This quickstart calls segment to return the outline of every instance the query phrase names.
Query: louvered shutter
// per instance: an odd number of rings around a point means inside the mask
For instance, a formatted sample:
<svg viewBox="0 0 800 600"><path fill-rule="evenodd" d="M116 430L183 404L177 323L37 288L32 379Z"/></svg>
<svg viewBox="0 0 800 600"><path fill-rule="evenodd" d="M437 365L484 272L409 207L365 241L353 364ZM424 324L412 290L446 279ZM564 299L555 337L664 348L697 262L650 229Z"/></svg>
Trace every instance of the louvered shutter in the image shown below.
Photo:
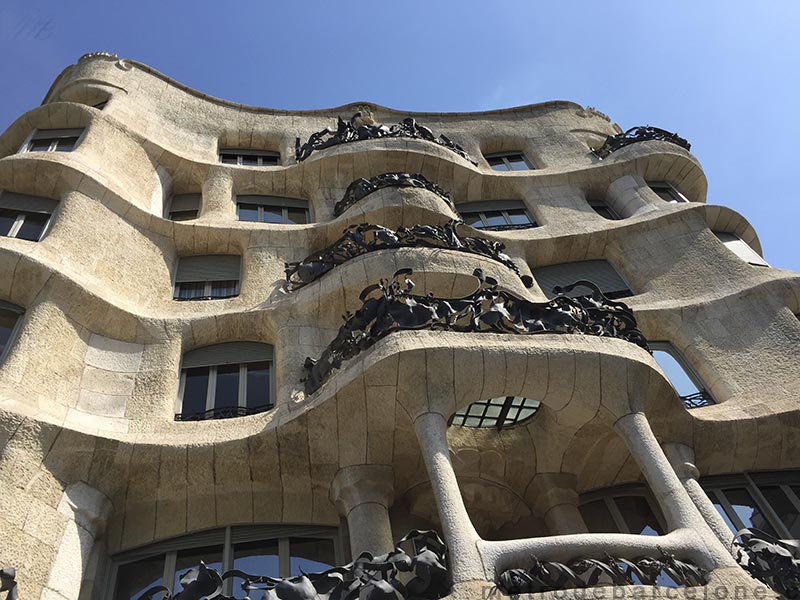
<svg viewBox="0 0 800 600"><path fill-rule="evenodd" d="M258 362L273 360L273 349L271 345L255 342L240 341L219 344L203 347L188 352L183 356L182 368L188 368Z"/></svg>
<svg viewBox="0 0 800 600"><path fill-rule="evenodd" d="M82 128L75 128L73 129L49 129L37 130L31 139L33 140L78 137L83 133L84 129Z"/></svg>
<svg viewBox="0 0 800 600"><path fill-rule="evenodd" d="M740 238L733 234L725 232L714 232L715 236L730 250L744 261L754 265L769 266L767 262L745 242Z"/></svg>
<svg viewBox="0 0 800 600"><path fill-rule="evenodd" d="M557 264L538 268L533 271L535 279L548 298L552 298L557 295L552 291L556 287L563 287L581 280L587 280L593 282L606 294L623 291L629 291L629 287L609 262L603 260L586 261ZM574 297L589 293L589 289L578 287L567 295Z"/></svg>
<svg viewBox="0 0 800 600"><path fill-rule="evenodd" d="M12 192L4 191L0 195L0 208L19 211L48 214L52 214L57 204L56 200Z"/></svg>
<svg viewBox="0 0 800 600"><path fill-rule="evenodd" d="M205 255L199 256L179 257L175 283L190 282L206 282L236 280L240 280L241 257L237 255Z"/></svg>
<svg viewBox="0 0 800 600"><path fill-rule="evenodd" d="M172 197L170 207L170 211L178 211L199 210L201 202L201 193L187 193L185 194L177 194Z"/></svg>

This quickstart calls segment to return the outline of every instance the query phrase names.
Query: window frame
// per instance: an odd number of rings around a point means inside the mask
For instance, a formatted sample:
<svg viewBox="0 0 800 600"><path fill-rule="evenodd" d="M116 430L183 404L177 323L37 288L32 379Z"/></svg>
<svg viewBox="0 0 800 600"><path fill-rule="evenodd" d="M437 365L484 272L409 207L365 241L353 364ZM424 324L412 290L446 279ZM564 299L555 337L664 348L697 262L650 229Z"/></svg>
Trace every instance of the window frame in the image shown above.
<svg viewBox="0 0 800 600"><path fill-rule="evenodd" d="M57 201L47 198L22 194L8 190L0 190L0 210L5 210L16 214L16 218L8 233L0 237L4 237L20 239L37 243L44 239L49 230L53 220L53 216L59 204ZM29 198L35 200L43 200L53 204L50 210L25 210L21 208L13 208L4 203L3 198L6 193L12 196L20 196ZM26 240L17 237L24 224L25 218L30 215L48 215L37 240Z"/></svg>
<svg viewBox="0 0 800 600"><path fill-rule="evenodd" d="M743 262L753 266L770 268L771 267L763 257L745 241L738 235L732 232L711 230L717 239L725 246L727 250L733 254ZM739 242L746 247L750 256L746 257L741 254L730 245L731 242ZM720 237L721 235L730 236L735 239L726 241Z"/></svg>
<svg viewBox="0 0 800 600"><path fill-rule="evenodd" d="M624 484L624 485L585 492L579 496L578 508L583 505L596 501L603 501L612 518L615 526L620 533L636 535L642 534L631 534L630 528L615 500L621 497L639 497L644 498L650 510L664 534L670 533L666 521L660 507L648 486L640 484Z"/></svg>
<svg viewBox="0 0 800 600"><path fill-rule="evenodd" d="M500 231L529 229L541 226L523 200L487 200L464 203L456 205L460 219L466 223L464 216L477 215L481 221L481 226L467 225L476 229L486 231ZM511 222L508 211L523 210L529 222L526 224L516 224ZM506 225L489 225L485 212L501 212Z"/></svg>
<svg viewBox="0 0 800 600"><path fill-rule="evenodd" d="M16 314L17 316L16 320L9 334L8 340L5 346L0 353L0 365L4 364L7 357L18 336L18 335L23 323L26 310L24 308L10 302L4 300L0 300L0 311L5 311Z"/></svg>
<svg viewBox="0 0 800 600"><path fill-rule="evenodd" d="M672 198L672 200L664 200L659 194L659 198L666 203L675 204L686 203L690 202L677 188L670 183L665 181L647 181L646 183L650 190L658 195L657 189L658 190L666 191Z"/></svg>
<svg viewBox="0 0 800 600"><path fill-rule="evenodd" d="M275 382L275 362L274 358L262 361L243 362L238 363L239 373L237 396L237 408L245 410L245 414L239 416L247 416L269 411L275 408L276 387ZM246 413L247 387L247 369L248 365L261 363L259 362L268 362L270 366L269 397L270 403L262 410L250 413ZM218 370L220 366L231 366L229 365L210 365L202 368L209 368L205 410L202 414L206 416L216 409L215 403L216 397L216 387ZM183 408L183 397L185 390L187 369L181 367L178 397L179 402L175 412L176 417L184 413L178 411ZM176 419L177 421L194 420L218 420L213 416L196 419Z"/></svg>
<svg viewBox="0 0 800 600"><path fill-rule="evenodd" d="M485 154L483 156L491 170L498 172L517 172L521 171L512 168L510 158L519 156L526 165L528 170L536 170L537 168L527 156L526 153L520 150L515 150L513 151L508 151ZM495 169L493 165L492 166L489 159L500 159L505 167L505 169Z"/></svg>
<svg viewBox="0 0 800 600"><path fill-rule="evenodd" d="M310 206L307 200L296 198L266 195L241 194L243 195L236 195L236 215L237 221L245 223L262 223L270 225L307 225L312 223L311 212ZM240 205L247 204L256 205L258 210L258 221L241 220L240 216ZM290 209L305 210L306 223L294 223L289 221L288 213ZM269 208L274 210L281 209L281 223L275 223L264 220L265 208Z"/></svg>
<svg viewBox="0 0 800 600"><path fill-rule="evenodd" d="M243 275L243 261L241 255L211 255L199 255L179 256L176 262L172 278L173 295L172 300L182 302L212 301L217 300L227 300L239 297L241 294ZM239 256L239 268L236 281L235 294L228 296L222 296L216 297L211 295L214 283L219 282L232 281L228 279L195 280L191 281L177 281L180 268L180 260L184 258L197 257L205 257L208 256ZM194 298L180 298L179 295L181 284L187 284L200 283L204 283L203 296Z"/></svg>
<svg viewBox="0 0 800 600"><path fill-rule="evenodd" d="M218 150L218 159L219 163L231 166L262 167L271 167L282 166L282 159L280 151L261 150L238 148L223 148ZM255 157L257 161L257 165L243 164L243 160L245 156ZM236 163L227 162L223 162L223 155L236 155ZM265 159L274 159L274 164L271 160L265 164Z"/></svg>
<svg viewBox="0 0 800 600"><path fill-rule="evenodd" d="M176 222L180 222L184 221L197 219L200 215L202 200L202 192L188 192L186 193L172 194L169 199L169 202L164 217L169 220ZM187 197L190 196L197 196L197 208L184 208L174 209L174 201L180 197ZM175 219L174 216L177 213L188 213L190 212L195 212L194 216L188 219Z"/></svg>
<svg viewBox="0 0 800 600"><path fill-rule="evenodd" d="M623 219L605 200L600 198L591 197L586 199L587 202L594 212L596 214L602 218L614 221ZM598 208L608 212L612 217L607 217L600 212Z"/></svg>
<svg viewBox="0 0 800 600"><path fill-rule="evenodd" d="M18 150L17 154L36 152L53 152L57 151L58 141L62 139L68 139L76 136L76 140L72 148L68 150L63 150L60 152L71 152L76 150L85 137L87 126L82 128L44 129L35 128L26 138ZM32 143L38 140L49 140L50 144L48 150L31 150ZM50 138L45 136L37 137L40 133L45 133L51 131L56 131L71 132Z"/></svg>
<svg viewBox="0 0 800 600"><path fill-rule="evenodd" d="M110 577L106 578L104 598L114 598L120 567L132 563L151 557L164 556L164 569L162 578L166 587L175 581L177 554L182 551L209 546L222 546L222 574L234 568L234 544L256 541L266 542L276 540L278 544L280 577L289 577L291 572L291 550L289 542L290 538L329 539L333 542L335 562L334 567L345 564L346 556L342 527L287 525L275 525L275 537L245 536L234 542L234 529L252 528L256 534L261 524L239 524L197 532L167 539L111 556L111 570ZM228 596L233 595L233 577L223 581L223 593ZM192 543L192 537L197 540Z"/></svg>
<svg viewBox="0 0 800 600"><path fill-rule="evenodd" d="M647 340L651 351L661 351L671 356L682 369L698 390L697 394L692 394L685 396L680 395L672 382L666 377L676 394L688 410L701 407L718 404L717 400L705 384L699 374L685 357L671 342L662 340L652 341ZM699 399L703 400L705 404L697 404L693 402L692 397L701 395Z"/></svg>
<svg viewBox="0 0 800 600"><path fill-rule="evenodd" d="M462 427L480 429L496 429L497 431L522 425L528 422L537 415L542 405L540 401L521 396L505 396L476 401L454 412L448 420L448 426ZM521 399L521 405L517 411L517 418L509 422L508 415L516 398ZM486 415L490 406L500 406L500 412L495 418ZM477 405L482 405L484 412L479 416L469 414L470 409ZM480 423L476 426L465 423L468 418L479 419ZM524 418L519 418L519 413L523 410L533 410L531 414ZM502 404L491 402L500 398L504 400ZM456 418L462 419L462 423L455 423ZM535 403L535 406L526 406L526 403ZM491 422L486 426L485 422Z"/></svg>

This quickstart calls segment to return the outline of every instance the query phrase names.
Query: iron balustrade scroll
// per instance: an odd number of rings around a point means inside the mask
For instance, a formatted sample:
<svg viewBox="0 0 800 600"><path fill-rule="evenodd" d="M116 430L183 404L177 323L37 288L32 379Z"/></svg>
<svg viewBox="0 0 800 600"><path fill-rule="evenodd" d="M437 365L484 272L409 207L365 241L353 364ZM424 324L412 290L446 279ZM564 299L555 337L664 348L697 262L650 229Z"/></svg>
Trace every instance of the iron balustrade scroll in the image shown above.
<svg viewBox="0 0 800 600"><path fill-rule="evenodd" d="M399 172L389 172L367 179L359 179L352 182L348 187L341 200L334 205L334 216L337 217L344 213L347 209L368 195L380 189L390 187L412 187L425 189L436 194L444 200L453 211L457 213L456 208L449 195L445 190L422 175L416 173L412 174Z"/></svg>
<svg viewBox="0 0 800 600"><path fill-rule="evenodd" d="M532 565L530 569L510 569L500 574L496 586L505 594L533 593L569 589L579 589L607 585L619 586L638 585L662 585L671 581L678 587L702 586L706 584L706 572L698 566L679 560L662 550L661 558L641 557L631 560L613 557L607 554L602 560L585 558L563 563L548 561L540 561L536 556L532 557Z"/></svg>
<svg viewBox="0 0 800 600"><path fill-rule="evenodd" d="M19 600L19 592L16 580L16 570L13 568L4 568L0 570L0 594L3 592L7 592L5 596L5 600Z"/></svg>
<svg viewBox="0 0 800 600"><path fill-rule="evenodd" d="M311 134L307 142L301 145L300 138L296 138L295 155L297 162L301 162L309 158L314 151L326 149L341 144L372 139L387 138L405 138L420 139L432 142L446 148L472 163L477 164L462 147L443 134L436 137L430 129L420 124L412 117L407 117L397 124L389 126L376 123L368 113L356 112L348 122L337 116L337 129L327 128L318 132Z"/></svg>
<svg viewBox="0 0 800 600"><path fill-rule="evenodd" d="M176 413L173 420L182 422L191 421L198 421L214 419L219 419L234 418L256 414L268 411L275 407L272 403L258 406L252 407L233 406L229 407L218 407L210 409L206 411L189 413Z"/></svg>
<svg viewBox="0 0 800 600"><path fill-rule="evenodd" d="M612 153L628 145L635 143L654 140L668 142L679 146L689 151L692 145L685 139L674 133L656 127L648 126L639 126L630 129L623 133L607 137L603 145L598 149L593 150L593 153L601 159L604 159Z"/></svg>
<svg viewBox="0 0 800 600"><path fill-rule="evenodd" d="M709 393L705 389L692 394L680 396L681 400L687 409L693 409L712 405L714 403Z"/></svg>
<svg viewBox="0 0 800 600"><path fill-rule="evenodd" d="M145 591L137 600L235 600L223 592L223 581L233 578L244 579L241 588L248 596L254 591L264 592L262 598L275 600L436 600L450 594L451 584L447 563L447 548L435 531L413 530L400 541L394 551L375 557L366 551L348 565L332 568L320 573L312 573L286 578L279 578L250 574L234 569L221 574L201 562L199 566L186 571L179 580L183 590L173 596L167 587L155 586ZM405 543L414 547L411 555L402 548Z"/></svg>
<svg viewBox="0 0 800 600"><path fill-rule="evenodd" d="M790 599L800 599L800 540L780 540L758 529L749 529L745 528L735 534L732 544L733 554L740 566L754 578L769 586L772 590Z"/></svg>
<svg viewBox="0 0 800 600"><path fill-rule="evenodd" d="M285 263L287 286L290 291L298 289L316 280L335 267L361 255L380 250L407 247L424 247L459 251L474 254L500 262L517 274L526 287L532 287L533 281L530 276L521 274L520 270L510 257L503 253L505 247L502 243L478 237L461 236L457 231L463 222L450 219L445 225L416 225L408 228L400 226L396 231L379 225L364 223L348 227L337 241L324 249L307 257L299 262Z"/></svg>
<svg viewBox="0 0 800 600"><path fill-rule="evenodd" d="M480 284L471 295L460 298L440 298L412 294L414 284L410 277L412 269L400 269L391 281L385 279L364 289L359 297L364 305L354 313L347 312L336 337L317 360L307 357L304 366L306 373L304 380L306 393L311 394L320 388L333 371L392 332L406 330L444 330L458 332L522 334L550 333L581 334L619 338L638 345L649 351L646 340L638 328L632 311L626 304L606 298L595 284L584 280L554 291L559 295L550 301L537 303L519 298L507 291L497 289L497 280L485 276L479 268L474 273ZM590 295L571 298L564 295L580 284L592 290Z"/></svg>

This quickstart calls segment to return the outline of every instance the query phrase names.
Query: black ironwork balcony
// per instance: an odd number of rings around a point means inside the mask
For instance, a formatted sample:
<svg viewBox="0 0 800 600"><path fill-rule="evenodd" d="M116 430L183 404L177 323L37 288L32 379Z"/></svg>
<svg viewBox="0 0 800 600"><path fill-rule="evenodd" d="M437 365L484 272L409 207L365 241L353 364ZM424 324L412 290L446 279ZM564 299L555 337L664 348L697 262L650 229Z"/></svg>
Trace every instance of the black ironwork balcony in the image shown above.
<svg viewBox="0 0 800 600"><path fill-rule="evenodd" d="M510 569L500 574L497 583L498 588L506 594L513 595L527 593L535 593L569 589L581 589L603 585L623 586L638 585L659 585L669 587L685 587L702 586L706 584L706 572L699 567L688 562L682 561L664 552L660 558L642 557L632 560L617 558L607 555L603 560L588 558L578 559L565 563L550 561L540 561L533 555L531 569Z"/></svg>
<svg viewBox="0 0 800 600"><path fill-rule="evenodd" d="M493 225L483 226L478 227L473 225L474 228L486 231L505 231L522 230L537 227L537 223L523 223L521 224L511 224Z"/></svg>
<svg viewBox="0 0 800 600"><path fill-rule="evenodd" d="M337 217L344 213L348 208L370 194L380 189L390 187L412 187L425 189L436 194L444 200L453 211L457 212L455 207L448 193L438 185L431 182L421 174L413 174L398 172L389 172L367 179L359 179L352 182L348 187L342 199L335 204L334 215Z"/></svg>
<svg viewBox="0 0 800 600"><path fill-rule="evenodd" d="M198 421L214 419L223 419L241 417L268 411L275 406L272 404L266 404L254 407L244 407L240 406L226 407L218 407L210 409L206 411L189 413L177 413L174 417L174 421Z"/></svg>
<svg viewBox="0 0 800 600"><path fill-rule="evenodd" d="M607 137L603 145L598 149L593 150L593 153L601 159L605 158L614 152L628 145L635 143L654 140L668 142L679 146L689 151L692 145L685 139L676 134L656 127L648 126L639 126L630 129L623 133Z"/></svg>
<svg viewBox="0 0 800 600"><path fill-rule="evenodd" d="M446 225L416 225L409 228L401 227L395 231L379 225L365 223L351 226L344 230L344 235L331 245L299 262L284 264L289 290L296 290L314 281L335 267L353 258L379 250L408 247L422 247L452 250L474 254L500 262L517 274L527 288L534 282L530 276L522 275L516 264L503 252L505 248L504 244L478 237L462 237L457 230L463 222L450 219Z"/></svg>
<svg viewBox="0 0 800 600"><path fill-rule="evenodd" d="M736 533L732 545L733 553L739 565L753 577L767 585L774 591L789 599L800 599L800 540L780 540L758 529L749 529L745 528Z"/></svg>
<svg viewBox="0 0 800 600"><path fill-rule="evenodd" d="M201 562L199 566L185 571L179 581L183 590L173 596L170 588L160 585L147 590L136 600L200 600L208 598L223 600L234 600L222 592L225 579L242 578L241 588L249 598L253 592L263 592L261 597L282 600L319 600L323 598L334 600L381 600L402 598L412 600L439 600L450 593L451 581L447 564L447 548L435 531L413 531L401 540L392 552L374 557L366 551L350 564L340 567L335 567L320 573L309 573L287 578L279 578L250 574L234 569L221 574ZM413 548L409 554L403 548L403 544Z"/></svg>
<svg viewBox="0 0 800 600"><path fill-rule="evenodd" d="M4 600L19 600L19 592L15 578L16 576L16 570L13 568L4 568L0 570L0 593L7 592Z"/></svg>
<svg viewBox="0 0 800 600"><path fill-rule="evenodd" d="M714 404L713 400L710 395L705 389L692 394L686 395L680 397L687 409L692 409L707 406Z"/></svg>
<svg viewBox="0 0 800 600"><path fill-rule="evenodd" d="M344 317L345 322L334 339L317 360L308 357L305 362L305 387L308 394L315 392L335 369L392 332L404 330L447 330L457 332L523 334L550 333L581 334L619 338L648 349L647 342L638 328L632 311L626 304L607 299L595 284L583 280L564 288L556 288L557 297L548 302L536 303L521 299L506 291L497 289L497 281L477 269L474 274L480 284L474 293L462 298L439 298L412 294L414 284L409 278L412 269L400 269L391 281L383 279L377 284L365 288L359 296L364 305L353 314L348 311ZM564 296L579 284L593 290L591 295L572 298Z"/></svg>
<svg viewBox="0 0 800 600"><path fill-rule="evenodd" d="M415 118L410 117L406 118L396 125L388 126L375 123L370 116L357 111L349 121L345 121L339 116L336 129L327 128L321 131L311 134L307 142L301 145L300 138L296 138L295 150L297 163L308 159L314 151L321 150L341 144L373 139L386 138L405 138L420 139L432 142L444 147L471 162L477 164L462 147L443 134L436 137L430 129L417 123Z"/></svg>

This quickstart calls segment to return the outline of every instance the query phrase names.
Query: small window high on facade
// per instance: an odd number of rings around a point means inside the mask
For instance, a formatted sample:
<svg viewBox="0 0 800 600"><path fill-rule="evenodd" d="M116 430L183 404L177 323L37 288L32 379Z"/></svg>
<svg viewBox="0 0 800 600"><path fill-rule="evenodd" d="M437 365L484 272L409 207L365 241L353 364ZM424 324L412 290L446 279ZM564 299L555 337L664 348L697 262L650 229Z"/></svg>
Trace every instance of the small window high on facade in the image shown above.
<svg viewBox="0 0 800 600"><path fill-rule="evenodd" d="M300 199L262 195L238 195L236 199L237 207L237 216L239 221L271 223L280 224L305 224L310 222L310 213L307 201Z"/></svg>
<svg viewBox="0 0 800 600"><path fill-rule="evenodd" d="M699 377L688 364L678 350L668 342L649 342L654 358L666 375L676 392L687 408L696 408L709 405L714 403L710 393L706 390Z"/></svg>
<svg viewBox="0 0 800 600"><path fill-rule="evenodd" d="M201 348L187 352L183 357L179 390L179 406L175 416L175 421L184 421L231 418L264 412L274 408L274 384L273 350L271 345L253 342L231 342Z"/></svg>
<svg viewBox="0 0 800 600"><path fill-rule="evenodd" d="M688 202L688 199L684 196L672 185L666 182L647 182L647 183L651 190L655 192L660 198L669 203L677 203Z"/></svg>
<svg viewBox="0 0 800 600"><path fill-rule="evenodd" d="M557 294L553 291L557 287L562 288L582 280L590 281L599 287L605 296L611 299L621 298L634 295L626 282L607 260L590 260L559 264L536 268L533 271L534 278L548 298L554 298ZM578 286L566 295L576 297L591 294L591 289L584 286Z"/></svg>
<svg viewBox="0 0 800 600"><path fill-rule="evenodd" d="M172 196L167 214L169 219L175 221L184 221L196 219L199 215L200 208L203 196L199 193L186 193L184 194L176 194Z"/></svg>
<svg viewBox="0 0 800 600"><path fill-rule="evenodd" d="M769 267L770 265L754 250L745 242L741 238L734 234L726 232L716 232L715 230L714 234L728 249L744 261L752 265Z"/></svg>
<svg viewBox="0 0 800 600"><path fill-rule="evenodd" d="M484 201L461 204L457 206L462 219L466 224L478 229L497 231L531 228L537 226L536 220L531 216L524 203L518 200L507 200L503 201Z"/></svg>
<svg viewBox="0 0 800 600"><path fill-rule="evenodd" d="M264 151L248 149L223 149L219 151L219 161L224 164L243 166L256 166L260 167L267 166L276 166L280 165L280 153L271 151Z"/></svg>
<svg viewBox="0 0 800 600"><path fill-rule="evenodd" d="M49 129L37 130L26 140L19 152L51 151L70 152L77 146L79 140L83 133L83 128L75 129Z"/></svg>
<svg viewBox="0 0 800 600"><path fill-rule="evenodd" d="M508 152L502 152L485 155L485 158L492 169L496 171L519 171L536 169L533 163L527 158L523 152L519 151L512 151Z"/></svg>
<svg viewBox="0 0 800 600"><path fill-rule="evenodd" d="M31 241L40 241L47 229L51 216L57 205L57 201L49 199L6 191L1 191L0 196L0 235Z"/></svg>
<svg viewBox="0 0 800 600"><path fill-rule="evenodd" d="M237 255L203 255L199 256L179 257L175 280L173 299L185 301L192 300L209 300L231 298L239 295L241 272L241 257Z"/></svg>

